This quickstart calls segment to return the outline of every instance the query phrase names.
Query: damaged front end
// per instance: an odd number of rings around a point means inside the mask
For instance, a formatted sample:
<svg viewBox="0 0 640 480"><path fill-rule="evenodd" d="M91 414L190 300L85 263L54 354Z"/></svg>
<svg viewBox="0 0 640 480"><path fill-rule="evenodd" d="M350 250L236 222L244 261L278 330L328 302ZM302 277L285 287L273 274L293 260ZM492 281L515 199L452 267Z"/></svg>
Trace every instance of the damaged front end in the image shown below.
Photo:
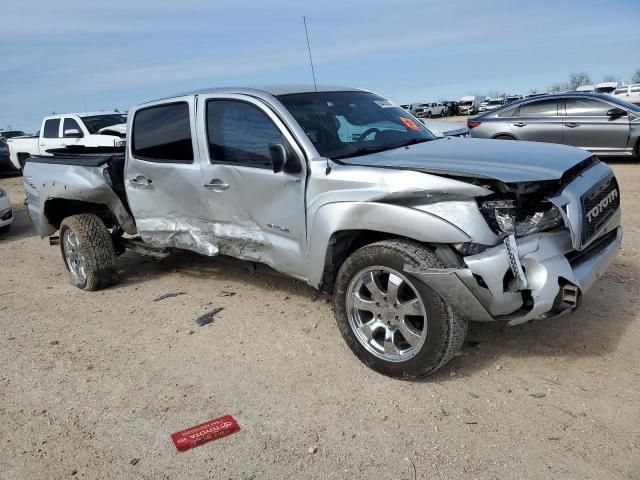
<svg viewBox="0 0 640 480"><path fill-rule="evenodd" d="M519 185L510 188L505 184L491 188L495 193L478 200L478 208L500 242L492 246L478 243L457 244L453 246L462 257L460 267L443 270L422 269L407 266L405 270L425 282L467 319L479 321L506 320L512 325L539 318L546 318L570 311L577 307L582 296L604 272L613 260L622 242L622 229L620 225L620 204L618 186L611 169L598 161L555 184Z"/></svg>

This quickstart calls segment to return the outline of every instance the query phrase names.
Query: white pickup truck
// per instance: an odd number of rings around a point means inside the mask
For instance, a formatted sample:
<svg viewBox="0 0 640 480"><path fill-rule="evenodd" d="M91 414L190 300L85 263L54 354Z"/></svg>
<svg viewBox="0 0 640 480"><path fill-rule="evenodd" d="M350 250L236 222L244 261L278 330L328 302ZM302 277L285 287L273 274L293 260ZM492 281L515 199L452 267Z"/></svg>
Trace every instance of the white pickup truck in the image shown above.
<svg viewBox="0 0 640 480"><path fill-rule="evenodd" d="M114 112L95 112L60 114L44 117L40 130L33 136L12 138L7 141L10 153L10 159L16 169L22 170L28 157L38 155L47 155L49 150L78 146L89 147L117 147L122 145L126 134L126 125L127 117L125 113L113 111Z"/></svg>

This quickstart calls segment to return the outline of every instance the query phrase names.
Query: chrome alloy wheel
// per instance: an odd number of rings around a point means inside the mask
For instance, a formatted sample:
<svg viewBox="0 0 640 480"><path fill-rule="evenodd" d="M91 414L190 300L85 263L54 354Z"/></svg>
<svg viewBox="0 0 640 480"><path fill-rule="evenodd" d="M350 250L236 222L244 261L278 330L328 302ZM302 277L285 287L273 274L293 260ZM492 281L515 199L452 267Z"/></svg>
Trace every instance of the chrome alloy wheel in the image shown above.
<svg viewBox="0 0 640 480"><path fill-rule="evenodd" d="M80 243L76 235L72 230L67 228L64 232L62 242L65 260L70 271L79 284L83 284L87 281L87 276L85 262L85 258L80 251Z"/></svg>
<svg viewBox="0 0 640 480"><path fill-rule="evenodd" d="M350 326L360 343L372 354L386 361L401 362L410 359L420 351L426 339L427 327L427 317L424 305L414 285L402 274L390 268L381 266L373 266L364 269L357 273L350 282L346 295L347 314Z"/></svg>

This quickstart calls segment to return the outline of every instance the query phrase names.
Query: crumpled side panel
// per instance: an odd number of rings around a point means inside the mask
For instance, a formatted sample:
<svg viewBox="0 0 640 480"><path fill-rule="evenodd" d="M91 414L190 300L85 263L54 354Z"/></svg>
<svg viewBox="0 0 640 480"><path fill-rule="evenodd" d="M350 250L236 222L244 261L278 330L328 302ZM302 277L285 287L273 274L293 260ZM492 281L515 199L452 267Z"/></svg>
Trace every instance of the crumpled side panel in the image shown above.
<svg viewBox="0 0 640 480"><path fill-rule="evenodd" d="M257 224L250 225L246 222L234 224L215 223L197 219L182 219L178 218L168 219L155 217L138 221L138 231L143 241L151 245L162 248L174 248L185 249L209 256L214 256L220 254L227 255L251 261L268 262L271 250L266 235L258 230Z"/></svg>

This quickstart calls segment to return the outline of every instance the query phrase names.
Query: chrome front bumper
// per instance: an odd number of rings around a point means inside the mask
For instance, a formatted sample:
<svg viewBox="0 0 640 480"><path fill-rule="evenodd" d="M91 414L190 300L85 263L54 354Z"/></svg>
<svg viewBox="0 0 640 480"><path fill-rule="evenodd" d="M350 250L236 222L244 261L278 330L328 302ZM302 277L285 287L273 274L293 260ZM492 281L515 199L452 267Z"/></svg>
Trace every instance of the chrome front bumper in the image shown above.
<svg viewBox="0 0 640 480"><path fill-rule="evenodd" d="M502 244L476 255L465 257L466 268L435 270L405 266L405 271L421 280L435 291L461 315L469 320L482 321L508 320L510 325L520 324L534 319L551 317L574 310L578 305L578 300L606 270L613 260L622 242L622 229L616 219L611 219L614 226L583 251L576 251L572 245L572 236L568 230L532 235L517 239L518 255L527 280L527 290L513 291L505 284L511 270L506 246ZM564 301L563 292L566 285L575 291L575 301Z"/></svg>

